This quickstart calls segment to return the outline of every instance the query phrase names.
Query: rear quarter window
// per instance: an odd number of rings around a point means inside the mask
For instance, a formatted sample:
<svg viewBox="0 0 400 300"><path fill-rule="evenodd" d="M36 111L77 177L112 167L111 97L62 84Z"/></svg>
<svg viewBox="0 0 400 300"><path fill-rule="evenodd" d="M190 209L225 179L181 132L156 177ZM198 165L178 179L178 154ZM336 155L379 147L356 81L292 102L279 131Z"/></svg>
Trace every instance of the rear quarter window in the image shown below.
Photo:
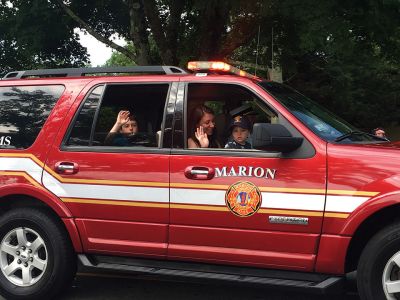
<svg viewBox="0 0 400 300"><path fill-rule="evenodd" d="M29 147L33 144L47 119L53 107L64 91L65 87L61 85L43 85L39 86L22 86L0 87L0 149L25 149Z"/></svg>

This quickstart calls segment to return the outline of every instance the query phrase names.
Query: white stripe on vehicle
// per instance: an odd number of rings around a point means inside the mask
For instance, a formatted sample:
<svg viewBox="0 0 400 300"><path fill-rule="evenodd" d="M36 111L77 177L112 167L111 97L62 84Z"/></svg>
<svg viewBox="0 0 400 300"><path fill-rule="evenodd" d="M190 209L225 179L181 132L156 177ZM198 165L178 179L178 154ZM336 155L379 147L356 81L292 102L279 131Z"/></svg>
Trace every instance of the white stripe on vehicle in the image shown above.
<svg viewBox="0 0 400 300"><path fill-rule="evenodd" d="M20 157L0 157L0 171L14 171L25 172L31 176L37 183L42 184L41 176L43 172L43 185L50 191L59 197L90 199L119 200L133 201L156 202L168 203L171 196L171 203L176 204L225 206L225 195L226 191L222 190L194 189L186 188L171 188L170 190L166 187L146 187L115 185L92 184L76 183L62 183L48 172L43 170L41 166L30 158ZM262 192L262 208L297 210L307 210L323 212L324 210L325 195L311 194ZM350 213L365 202L371 197L342 195L327 195L325 211L332 212Z"/></svg>

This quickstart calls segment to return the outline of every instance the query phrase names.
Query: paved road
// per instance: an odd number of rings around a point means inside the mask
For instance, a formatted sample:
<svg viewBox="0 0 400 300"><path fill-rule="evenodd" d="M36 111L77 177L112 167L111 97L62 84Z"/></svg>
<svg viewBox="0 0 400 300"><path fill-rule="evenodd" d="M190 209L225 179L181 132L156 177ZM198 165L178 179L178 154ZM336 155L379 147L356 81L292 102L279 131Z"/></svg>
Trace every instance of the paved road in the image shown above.
<svg viewBox="0 0 400 300"><path fill-rule="evenodd" d="M122 300L126 299L151 300L175 300L179 299L192 300L222 300L226 299L233 300L260 300L264 299L273 300L348 300L360 300L355 292L349 292L345 295L341 295L329 297L325 296L312 295L305 293L295 293L262 288L257 288L246 286L220 285L196 283L191 283L180 281L167 281L163 279L151 277L124 275L116 275L79 273L71 288L63 295L62 300L97 299L111 300L115 299Z"/></svg>

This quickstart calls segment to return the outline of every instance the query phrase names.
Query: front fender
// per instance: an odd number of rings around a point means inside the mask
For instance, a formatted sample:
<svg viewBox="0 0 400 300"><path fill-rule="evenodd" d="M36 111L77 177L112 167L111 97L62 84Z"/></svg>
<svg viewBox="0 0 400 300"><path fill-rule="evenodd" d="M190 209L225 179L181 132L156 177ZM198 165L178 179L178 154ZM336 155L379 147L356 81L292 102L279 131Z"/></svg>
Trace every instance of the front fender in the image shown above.
<svg viewBox="0 0 400 300"><path fill-rule="evenodd" d="M339 235L352 236L362 223L375 213L383 209L400 203L400 191L396 191L376 196L370 199L364 203L359 207L349 216L341 230Z"/></svg>

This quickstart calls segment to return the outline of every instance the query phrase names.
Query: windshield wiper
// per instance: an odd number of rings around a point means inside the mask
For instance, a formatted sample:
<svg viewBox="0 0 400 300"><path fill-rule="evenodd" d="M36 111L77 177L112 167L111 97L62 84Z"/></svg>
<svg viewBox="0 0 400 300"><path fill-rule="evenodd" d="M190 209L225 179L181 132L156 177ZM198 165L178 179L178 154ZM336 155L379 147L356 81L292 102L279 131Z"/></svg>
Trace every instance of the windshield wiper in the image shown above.
<svg viewBox="0 0 400 300"><path fill-rule="evenodd" d="M333 141L335 142L339 142L343 140L352 136L359 135L366 135L371 136L375 138L380 139L372 134L370 134L365 132L359 131L351 131L349 132L344 134L338 137Z"/></svg>

